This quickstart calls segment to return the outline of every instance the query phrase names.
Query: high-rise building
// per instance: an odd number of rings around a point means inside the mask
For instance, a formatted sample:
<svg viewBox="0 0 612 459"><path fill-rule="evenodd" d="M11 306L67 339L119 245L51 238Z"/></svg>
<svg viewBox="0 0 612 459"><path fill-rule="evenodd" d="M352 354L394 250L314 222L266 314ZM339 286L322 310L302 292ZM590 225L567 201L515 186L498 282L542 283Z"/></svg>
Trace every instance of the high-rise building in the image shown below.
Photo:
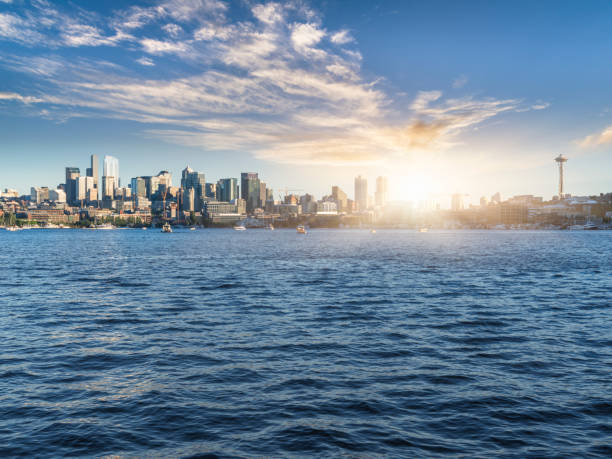
<svg viewBox="0 0 612 459"><path fill-rule="evenodd" d="M114 200L116 192L115 183L114 177L110 177L102 176L102 200Z"/></svg>
<svg viewBox="0 0 612 459"><path fill-rule="evenodd" d="M451 200L451 210L454 211L459 211L464 209L463 196L462 194L457 193L452 195Z"/></svg>
<svg viewBox="0 0 612 459"><path fill-rule="evenodd" d="M205 197L208 198L212 199L216 199L217 193L217 185L214 183L206 183L205 186Z"/></svg>
<svg viewBox="0 0 612 459"><path fill-rule="evenodd" d="M220 179L217 183L217 200L224 202L230 202L238 198L238 182L236 178L226 178L224 179Z"/></svg>
<svg viewBox="0 0 612 459"><path fill-rule="evenodd" d="M108 155L104 157L103 172L103 176L108 177L114 177L115 186L114 189L119 188L120 184L119 173L119 163L118 159L112 156Z"/></svg>
<svg viewBox="0 0 612 459"><path fill-rule="evenodd" d="M202 210L202 204L205 197L206 185L205 174L197 172L188 166L182 171L181 186L183 190L184 196L191 187L194 191L193 210L198 211Z"/></svg>
<svg viewBox="0 0 612 459"><path fill-rule="evenodd" d="M65 185L66 197L67 203L71 205L75 205L77 201L76 197L77 189L77 181L80 176L80 169L75 167L66 167L65 172L66 175L65 180Z"/></svg>
<svg viewBox="0 0 612 459"><path fill-rule="evenodd" d="M347 194L341 190L338 186L332 186L332 199L336 202L338 211L348 211L347 199L348 200Z"/></svg>
<svg viewBox="0 0 612 459"><path fill-rule="evenodd" d="M31 202L38 204L50 199L49 195L49 191L48 187L31 187Z"/></svg>
<svg viewBox="0 0 612 459"><path fill-rule="evenodd" d="M145 178L141 177L136 177L131 179L131 187L132 197L135 199L139 197L146 197L147 193L147 190Z"/></svg>
<svg viewBox="0 0 612 459"><path fill-rule="evenodd" d="M241 198L246 201L246 208L247 212L252 212L256 208L261 207L260 198L260 181L257 173L247 172L243 172L241 175L241 184L240 188Z"/></svg>
<svg viewBox="0 0 612 459"><path fill-rule="evenodd" d="M99 200L99 161L97 155L91 155L90 160L90 167L86 169L86 176L94 178L94 186L96 198L93 200Z"/></svg>
<svg viewBox="0 0 612 459"><path fill-rule="evenodd" d="M357 211L361 212L367 210L368 197L367 188L367 179L360 175L355 178L354 187L355 185L355 202Z"/></svg>
<svg viewBox="0 0 612 459"><path fill-rule="evenodd" d="M267 195L267 190L266 183L262 181L260 181L259 186L259 206L257 207L263 207L266 201Z"/></svg>
<svg viewBox="0 0 612 459"><path fill-rule="evenodd" d="M58 189L53 190L49 190L49 200L58 203L65 203L66 201L66 194L64 190L58 188Z"/></svg>
<svg viewBox="0 0 612 459"><path fill-rule="evenodd" d="M159 190L164 190L169 191L172 186L172 175L170 172L166 171L160 171L156 177L157 177L159 185Z"/></svg>
<svg viewBox="0 0 612 459"><path fill-rule="evenodd" d="M76 180L76 191L75 200L77 204L83 204L90 203L93 201L97 201L96 191L97 191L94 187L94 178L85 176L86 177L78 177Z"/></svg>
<svg viewBox="0 0 612 459"><path fill-rule="evenodd" d="M387 177L379 176L376 181L375 203L377 207L378 206L382 207L386 205L388 200L388 181Z"/></svg>

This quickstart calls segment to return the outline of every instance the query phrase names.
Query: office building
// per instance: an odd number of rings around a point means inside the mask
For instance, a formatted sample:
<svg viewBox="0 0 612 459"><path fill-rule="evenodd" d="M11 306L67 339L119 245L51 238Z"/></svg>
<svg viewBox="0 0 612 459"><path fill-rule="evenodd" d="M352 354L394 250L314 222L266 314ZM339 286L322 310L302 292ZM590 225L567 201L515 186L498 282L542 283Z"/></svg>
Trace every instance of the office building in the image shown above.
<svg viewBox="0 0 612 459"><path fill-rule="evenodd" d="M368 201L367 184L367 179L360 175L355 178L354 186L355 190L355 201L356 211L361 212L367 210Z"/></svg>
<svg viewBox="0 0 612 459"><path fill-rule="evenodd" d="M30 199L32 203L39 204L50 199L49 196L49 191L48 187L31 187L31 199Z"/></svg>
<svg viewBox="0 0 612 459"><path fill-rule="evenodd" d="M451 210L454 211L459 211L464 209L463 196L464 195L460 194L457 193L452 195L451 200Z"/></svg>
<svg viewBox="0 0 612 459"><path fill-rule="evenodd" d="M384 207L388 200L388 182L387 177L379 176L376 181L375 204L380 207Z"/></svg>
<svg viewBox="0 0 612 459"><path fill-rule="evenodd" d="M95 191L95 200L99 200L99 161L97 155L90 155L90 167L86 169L86 176L93 178L94 187Z"/></svg>
<svg viewBox="0 0 612 459"><path fill-rule="evenodd" d="M77 180L80 176L80 169L75 167L66 167L65 172L65 187L67 203L73 206L76 202L77 186Z"/></svg>
<svg viewBox="0 0 612 459"><path fill-rule="evenodd" d="M217 185L214 183L206 183L205 186L205 197L213 200L217 199Z"/></svg>
<svg viewBox="0 0 612 459"><path fill-rule="evenodd" d="M339 186L332 186L332 199L336 202L337 206L337 210L341 212L348 210L348 197L346 193L341 190Z"/></svg>
<svg viewBox="0 0 612 459"><path fill-rule="evenodd" d="M246 201L246 208L248 213L253 212L255 208L261 207L260 196L260 181L257 173L245 172L241 174L240 197Z"/></svg>
<svg viewBox="0 0 612 459"><path fill-rule="evenodd" d="M189 201L193 208L190 211L200 211L202 208L202 203L205 197L206 185L205 174L195 171L188 166L182 171L181 186L184 194L184 198L189 199L191 195L188 189L193 189L193 201Z"/></svg>
<svg viewBox="0 0 612 459"><path fill-rule="evenodd" d="M238 198L238 182L236 178L227 178L221 179L217 182L217 198L219 201L228 202L232 201Z"/></svg>
<svg viewBox="0 0 612 459"><path fill-rule="evenodd" d="M104 157L103 172L103 176L108 177L114 177L114 187L115 189L120 187L119 170L119 163L118 159L112 156L108 155Z"/></svg>
<svg viewBox="0 0 612 459"><path fill-rule="evenodd" d="M115 182L114 177L110 177L102 176L102 200L111 200L115 198L116 191L115 186Z"/></svg>
<svg viewBox="0 0 612 459"><path fill-rule="evenodd" d="M66 203L66 194L64 190L58 188L58 189L53 190L53 189L49 190L49 200L53 202L60 203Z"/></svg>

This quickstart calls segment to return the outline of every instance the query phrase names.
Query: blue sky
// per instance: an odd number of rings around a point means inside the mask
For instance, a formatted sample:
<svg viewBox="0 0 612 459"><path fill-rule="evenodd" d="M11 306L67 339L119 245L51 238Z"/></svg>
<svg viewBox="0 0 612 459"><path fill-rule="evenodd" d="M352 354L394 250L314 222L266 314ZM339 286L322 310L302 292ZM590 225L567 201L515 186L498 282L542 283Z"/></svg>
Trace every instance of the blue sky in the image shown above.
<svg viewBox="0 0 612 459"><path fill-rule="evenodd" d="M168 168L177 177L185 164L206 173L209 180L238 176L241 171L257 171L271 187L302 189L320 195L329 193L332 184L339 184L351 194L353 177L361 173L373 181L377 175L389 175L392 199L446 198L452 192L466 193L474 200L491 193L553 195L556 182L553 158L560 153L567 155L567 190L575 195L612 191L612 3L607 1L571 2L422 1L374 2L274 2L203 0L48 2L41 0L0 0L0 187L15 187L26 193L31 185L53 186L61 182L65 165L86 168L89 153L119 157L123 184L132 176L153 174Z"/></svg>

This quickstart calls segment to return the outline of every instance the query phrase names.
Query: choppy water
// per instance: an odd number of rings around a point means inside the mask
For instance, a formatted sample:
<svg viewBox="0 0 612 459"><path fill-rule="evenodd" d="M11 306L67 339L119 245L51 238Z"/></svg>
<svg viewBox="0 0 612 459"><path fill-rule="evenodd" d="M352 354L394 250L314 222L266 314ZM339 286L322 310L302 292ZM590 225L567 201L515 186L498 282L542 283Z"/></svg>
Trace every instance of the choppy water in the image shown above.
<svg viewBox="0 0 612 459"><path fill-rule="evenodd" d="M526 457L608 457L612 456L612 232L433 232L312 230L306 237L291 231L255 231L207 230L162 234L155 231L124 230L118 231L34 230L0 234L0 456L122 456L343 457Z"/></svg>

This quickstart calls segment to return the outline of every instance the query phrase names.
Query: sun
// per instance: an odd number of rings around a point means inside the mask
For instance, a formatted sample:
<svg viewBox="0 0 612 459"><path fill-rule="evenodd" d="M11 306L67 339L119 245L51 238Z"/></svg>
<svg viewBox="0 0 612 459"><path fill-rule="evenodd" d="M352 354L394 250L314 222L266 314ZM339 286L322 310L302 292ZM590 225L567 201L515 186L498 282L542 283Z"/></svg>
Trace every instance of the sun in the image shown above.
<svg viewBox="0 0 612 459"><path fill-rule="evenodd" d="M423 174L409 173L411 174L393 176L390 180L392 189L390 195L394 200L403 201L410 201L416 204L430 199L433 191L433 183L429 176Z"/></svg>

